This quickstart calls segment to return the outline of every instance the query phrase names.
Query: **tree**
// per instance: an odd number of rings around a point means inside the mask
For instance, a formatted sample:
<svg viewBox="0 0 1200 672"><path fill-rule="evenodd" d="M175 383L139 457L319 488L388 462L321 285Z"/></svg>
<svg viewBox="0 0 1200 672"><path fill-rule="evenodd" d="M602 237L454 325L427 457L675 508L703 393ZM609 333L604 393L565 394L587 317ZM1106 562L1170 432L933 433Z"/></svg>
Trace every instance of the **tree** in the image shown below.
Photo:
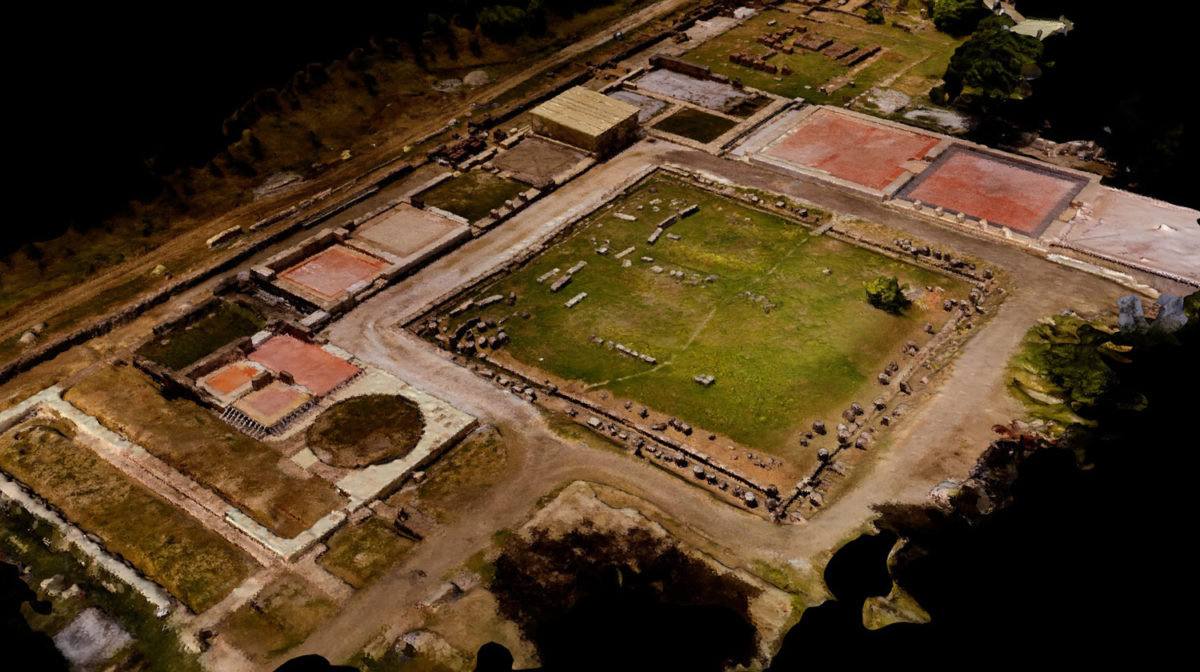
<svg viewBox="0 0 1200 672"><path fill-rule="evenodd" d="M932 9L932 19L935 27L944 32L954 35L964 35L970 33L987 13L985 8L980 0L935 0Z"/></svg>
<svg viewBox="0 0 1200 672"><path fill-rule="evenodd" d="M525 32L528 21L528 16L525 10L518 7L504 5L485 7L477 14L480 28L484 35L495 42L502 43L511 42Z"/></svg>
<svg viewBox="0 0 1200 672"><path fill-rule="evenodd" d="M873 5L868 7L864 17L867 22L871 24L882 24L885 20L883 13L878 7Z"/></svg>
<svg viewBox="0 0 1200 672"><path fill-rule="evenodd" d="M1040 74L1040 64L1043 54L1043 44L1035 38L1015 33L1008 29L1012 21L999 17L989 17L982 21L970 39L958 48L952 56L944 77L946 94L951 101L963 90L980 94L986 101L993 102L1024 98L1032 92L1028 81Z"/></svg>
<svg viewBox="0 0 1200 672"><path fill-rule="evenodd" d="M901 287L896 277L880 276L874 280L864 283L868 302L873 306L892 314L899 314L911 303L904 295Z"/></svg>
<svg viewBox="0 0 1200 672"><path fill-rule="evenodd" d="M1044 344L1040 343L1032 348L1028 356L1036 368L1057 388L1073 410L1097 406L1111 392L1118 382L1117 374L1109 367L1101 353L1100 347L1110 336L1086 323L1080 324L1070 321L1064 321L1042 331Z"/></svg>

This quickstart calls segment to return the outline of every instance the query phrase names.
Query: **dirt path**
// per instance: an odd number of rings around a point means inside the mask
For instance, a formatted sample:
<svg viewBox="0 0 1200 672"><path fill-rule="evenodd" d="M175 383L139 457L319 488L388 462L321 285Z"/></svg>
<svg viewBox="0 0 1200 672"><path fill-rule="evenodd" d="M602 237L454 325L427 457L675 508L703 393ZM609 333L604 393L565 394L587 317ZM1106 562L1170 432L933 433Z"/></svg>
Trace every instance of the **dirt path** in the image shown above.
<svg viewBox="0 0 1200 672"><path fill-rule="evenodd" d="M607 483L645 499L705 538L733 548L748 563L755 558L798 559L819 566L839 545L870 523L873 505L890 501L922 501L930 488L945 478L962 477L991 437L990 425L1011 419L1020 411L1005 390L1004 363L1026 329L1042 316L1066 309L1089 311L1110 308L1124 291L1114 284L1070 270L1005 245L956 234L833 189L786 180L768 172L660 143L642 143L521 213L485 237L472 241L351 312L332 328L329 335L336 344L498 427L515 457L514 474L472 508L476 513L436 530L384 579L353 596L338 615L288 655L319 653L335 660L351 655L384 628L390 637L419 625L421 618L413 606L430 595L447 575L488 542L494 531L521 523L544 493L578 479ZM907 417L861 481L806 525L781 527L712 498L706 492L642 461L562 440L535 408L448 360L427 343L393 325L431 299L515 255L574 214L590 209L590 201L630 180L641 164L665 158L684 165L735 175L738 182L798 196L816 205L861 216L994 260L1018 278L1002 308L965 347L936 392Z"/></svg>

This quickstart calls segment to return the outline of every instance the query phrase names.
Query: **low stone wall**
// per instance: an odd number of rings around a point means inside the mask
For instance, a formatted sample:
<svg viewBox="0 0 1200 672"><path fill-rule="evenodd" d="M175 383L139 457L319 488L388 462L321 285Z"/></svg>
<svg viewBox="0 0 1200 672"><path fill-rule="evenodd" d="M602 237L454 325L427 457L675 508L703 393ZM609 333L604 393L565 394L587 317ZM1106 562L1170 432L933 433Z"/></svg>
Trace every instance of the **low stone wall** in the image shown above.
<svg viewBox="0 0 1200 672"><path fill-rule="evenodd" d="M156 607L156 615L162 617L174 608L176 602L166 590L117 557L111 554L100 544L94 541L30 488L0 470L0 499L15 502L33 516L52 525L61 532L68 543L109 573L132 587ZM45 406L62 403L58 388L51 387L0 413L0 434L27 420Z"/></svg>
<svg viewBox="0 0 1200 672"><path fill-rule="evenodd" d="M97 454L112 463L114 454L137 464L154 477L151 482L157 484L149 489L166 488L205 510L209 514L219 514L228 523L274 554L290 561L332 532L347 517L343 510L334 510L301 534L289 539L274 534L240 510L152 455L141 446L107 428L96 419L62 399L60 387L52 386L12 408L0 413L0 428L11 427L39 408L48 408L75 425L80 436L95 442ZM252 552L253 544L229 537L223 530L215 530L261 561L262 551ZM146 485L145 481L126 470L122 464L114 463L115 466ZM352 501L348 508L358 506Z"/></svg>
<svg viewBox="0 0 1200 672"><path fill-rule="evenodd" d="M156 583L140 574L136 569L112 555L102 546L91 539L80 529L38 497L31 490L5 473L0 471L0 501L13 502L34 517L53 526L62 534L65 541L106 572L131 587L155 607L156 616L163 618L172 611L176 603L167 591Z"/></svg>
<svg viewBox="0 0 1200 672"><path fill-rule="evenodd" d="M155 362L139 355L134 355L131 361L132 365L149 376L156 383L164 397L181 397L212 409L219 409L219 405L212 397L197 386L189 377L160 365Z"/></svg>
<svg viewBox="0 0 1200 672"><path fill-rule="evenodd" d="M206 299L184 314L167 319L159 323L152 328L152 333L157 336L180 327L184 327L199 319L201 313L216 305L221 300L214 296Z"/></svg>

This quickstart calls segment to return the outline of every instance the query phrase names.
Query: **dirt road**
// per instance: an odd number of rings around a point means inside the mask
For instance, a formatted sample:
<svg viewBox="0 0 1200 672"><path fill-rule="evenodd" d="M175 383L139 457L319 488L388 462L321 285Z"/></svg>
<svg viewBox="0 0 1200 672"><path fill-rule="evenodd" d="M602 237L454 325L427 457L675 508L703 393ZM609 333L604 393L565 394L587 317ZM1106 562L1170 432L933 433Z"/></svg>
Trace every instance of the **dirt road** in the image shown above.
<svg viewBox="0 0 1200 672"><path fill-rule="evenodd" d="M429 596L448 574L488 541L494 531L520 523L544 493L577 479L608 483L645 499L705 537L734 548L747 564L754 558L797 558L819 566L840 544L870 524L873 505L890 501L921 501L932 486L947 478L962 477L990 438L990 425L1014 418L1020 411L1004 389L1004 363L1026 329L1042 316L1068 309L1090 312L1110 308L1125 291L1117 285L1057 265L1010 247L941 229L841 191L786 179L770 172L663 143L641 143L515 216L500 228L456 250L348 314L330 330L331 341L500 428L515 458L514 476L490 492L471 514L431 535L390 574L348 600L341 613L289 654L319 653L335 660L351 655L382 629L395 636L420 623L413 605ZM576 215L591 209L654 163L663 160L725 176L740 183L785 193L828 209L855 214L990 259L1017 279L994 319L969 341L936 392L899 425L891 443L859 483L806 525L781 527L714 499L707 492L635 459L565 441L551 430L538 410L443 357L431 346L394 325L427 302L505 262Z"/></svg>

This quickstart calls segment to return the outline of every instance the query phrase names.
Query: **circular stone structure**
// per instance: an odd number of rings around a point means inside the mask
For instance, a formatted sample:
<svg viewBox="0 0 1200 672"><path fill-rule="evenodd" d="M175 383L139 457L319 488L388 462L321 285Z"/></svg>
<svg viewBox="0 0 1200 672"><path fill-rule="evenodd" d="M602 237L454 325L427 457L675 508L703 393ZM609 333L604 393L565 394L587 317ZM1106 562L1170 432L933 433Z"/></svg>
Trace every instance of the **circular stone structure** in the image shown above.
<svg viewBox="0 0 1200 672"><path fill-rule="evenodd" d="M347 468L358 468L403 457L416 447L424 431L424 419L417 404L402 396L375 394L348 398L336 403L318 417L307 431L307 446L324 462L332 466Z"/></svg>

